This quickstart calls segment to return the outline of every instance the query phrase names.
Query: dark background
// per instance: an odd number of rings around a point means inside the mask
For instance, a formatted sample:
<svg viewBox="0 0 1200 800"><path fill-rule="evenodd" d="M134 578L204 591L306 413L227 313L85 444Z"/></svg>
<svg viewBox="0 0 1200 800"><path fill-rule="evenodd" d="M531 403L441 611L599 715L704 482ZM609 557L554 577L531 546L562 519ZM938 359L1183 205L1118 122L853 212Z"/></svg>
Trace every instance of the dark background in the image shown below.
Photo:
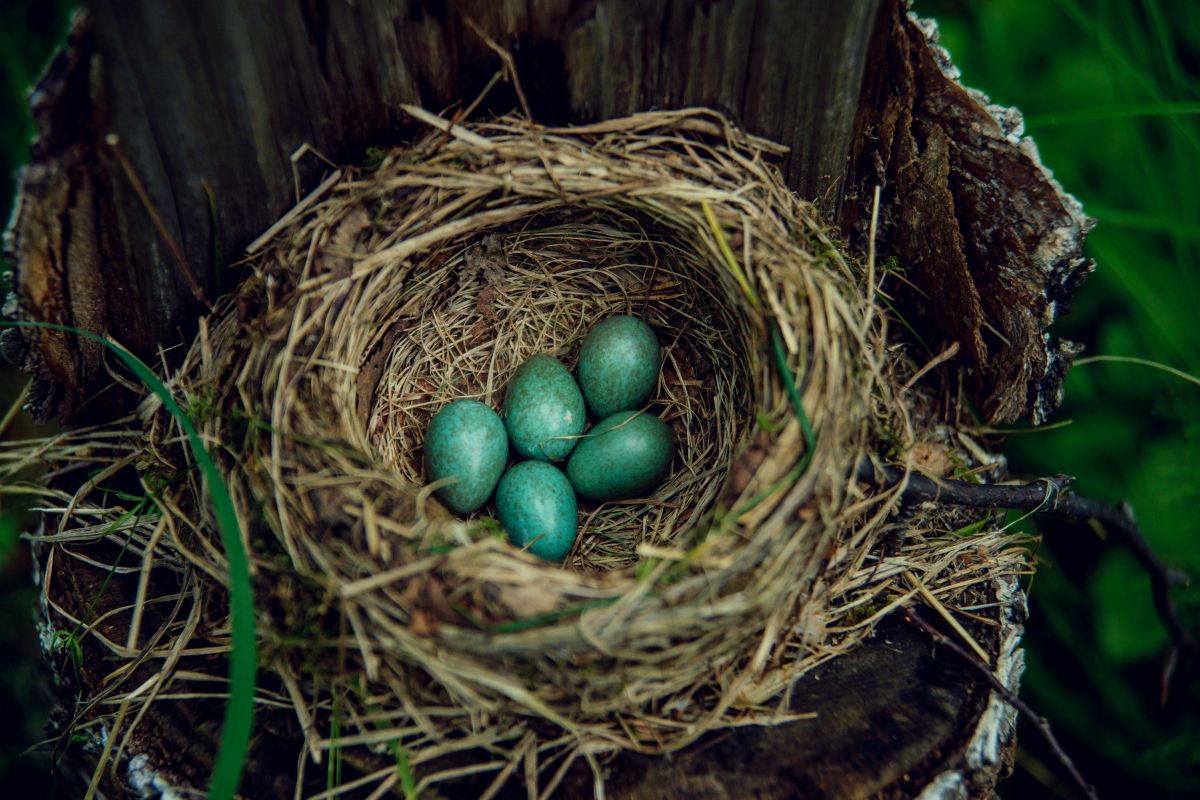
<svg viewBox="0 0 1200 800"><path fill-rule="evenodd" d="M996 103L1021 107L1047 166L1101 223L1088 240L1088 251L1099 263L1058 333L1087 345L1087 354L1144 357L1200 375L1200 27L1200 3L1190 0L916 0L916 11L936 19L965 84L985 90ZM1160 674L1168 640L1150 602L1149 581L1130 556L1091 527L1051 527L1037 519L1023 522L1041 536L1036 577L1032 580L1023 697L1049 720L1085 776L1106 796L1177 797L1200 796L1200 683L1194 662L1180 666L1165 708L1160 702ZM1073 369L1056 427L1010 436L1004 447L1017 474L1035 476L1064 472L1078 476L1079 492L1110 501L1130 500L1149 540L1166 562L1200 576L1200 387L1142 366L1098 362ZM28 554L18 536L29 520L5 498L0 517L0 720L0 785L50 788L51 748L26 749L40 741L52 700L38 652ZM6 0L0 8L0 216L9 217L14 169L27 158L32 127L24 100L27 89L65 33L70 3ZM1015 775L999 787L1005 797L1076 796L1032 730L1024 723ZM1174 594L1188 625L1200 628L1200 581ZM3 370L0 374L0 406L6 409L24 386L21 376ZM16 418L2 434L7 438L35 435L27 420Z"/></svg>
<svg viewBox="0 0 1200 800"><path fill-rule="evenodd" d="M0 797L69 797L71 792L50 787L52 759L50 746L28 751L41 741L54 698L50 689L48 670L41 658L33 614L37 596L31 580L29 552L19 537L30 521L12 497L0 495L0 721ZM0 0L0 219L9 220L16 168L28 159L33 127L26 101L27 91L65 34L72 3L29 0ZM0 417L18 400L26 379L0 360ZM5 441L42 434L23 414L13 419L0 435ZM5 261L1 291L7 295L10 265Z"/></svg>

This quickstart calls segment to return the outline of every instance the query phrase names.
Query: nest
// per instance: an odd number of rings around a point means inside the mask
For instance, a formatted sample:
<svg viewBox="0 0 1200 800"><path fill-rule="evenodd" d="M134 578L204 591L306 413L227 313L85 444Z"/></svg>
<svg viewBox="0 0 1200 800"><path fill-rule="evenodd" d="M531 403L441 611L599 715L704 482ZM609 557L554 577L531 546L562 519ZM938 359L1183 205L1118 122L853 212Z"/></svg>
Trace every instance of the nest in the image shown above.
<svg viewBox="0 0 1200 800"><path fill-rule="evenodd" d="M791 719L783 691L813 666L853 648L879 618L919 590L946 602L1024 564L1006 533L971 539L944 535L955 521L927 510L894 519L899 489L874 494L855 478L864 457L911 461L916 445L935 440L946 409L917 408L902 383L917 370L887 344L887 317L876 305L874 266L848 259L813 207L790 194L774 165L782 148L741 132L713 111L649 113L585 127L546 130L514 117L441 130L364 168L341 170L254 244L239 289L219 303L168 383L212 449L234 499L253 566L262 664L262 703L292 707L304 733L309 764L332 751L361 754L365 781L388 787L400 779L389 755L398 747L425 787L475 771L497 771L503 780L525 758L527 776L551 789L574 758L619 751L672 752L714 728ZM422 475L422 433L435 410L465 396L499 407L508 379L529 355L548 351L572 366L589 326L612 313L637 314L654 328L664 348L664 367L650 408L673 427L678 450L669 478L651 497L581 508L579 542L563 566L546 563L508 544L486 508L463 520L441 508ZM163 597L195 597L195 621L166 628L177 647L207 641L217 653L228 644L222 547L176 423L151 396L136 419L76 435L93 443L87 457L157 487L152 512L130 520L88 481L49 530L52 543L124 540L145 562L174 576ZM48 458L80 452L59 442ZM140 653L135 630L123 658Z"/></svg>

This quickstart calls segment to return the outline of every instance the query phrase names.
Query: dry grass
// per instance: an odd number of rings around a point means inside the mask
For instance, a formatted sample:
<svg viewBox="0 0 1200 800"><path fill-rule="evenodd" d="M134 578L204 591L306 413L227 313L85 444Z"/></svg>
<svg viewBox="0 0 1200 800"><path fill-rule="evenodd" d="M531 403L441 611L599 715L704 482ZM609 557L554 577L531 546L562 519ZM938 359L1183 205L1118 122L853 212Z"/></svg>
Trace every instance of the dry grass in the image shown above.
<svg viewBox="0 0 1200 800"><path fill-rule="evenodd" d="M288 691L260 701L295 708L314 763L336 751L365 771L360 785L386 791L402 778L385 760L399 748L425 787L471 770L530 774L547 792L574 759L620 750L675 751L713 728L790 719L779 693L813 666L850 650L887 611L919 593L948 607L1025 563L1007 533L951 536L962 515L925 508L896 519L897 491L874 497L852 478L860 457L875 456L910 464L918 444L959 454L962 445L935 430L952 412L903 388L919 367L888 347L887 320L875 307L873 265L862 268L844 257L811 206L790 195L773 165L778 147L743 134L711 111L648 113L572 130L538 129L514 117L433 134L369 171L346 170L256 244L239 291L220 302L168 384L188 405L228 480L252 557L265 663ZM440 508L421 477L421 434L433 411L452 398L475 397L498 406L509 375L533 352L554 352L570 365L590 324L615 311L640 314L657 330L666 360L653 408L674 426L679 452L670 478L652 497L583 510L581 539L566 568L544 563L509 546L485 517L459 521ZM150 513L132 525L143 572L160 563L181 575L176 595L142 600L179 604L167 627L141 634L171 652L228 644L219 605L185 599L220 586L225 568L218 540L173 422L149 399L140 421L112 427L127 455L50 448L41 460L82 458L160 478ZM61 557L82 557L88 544L125 538L103 527L119 517L110 502L85 486L47 508L47 540ZM793 377L816 438L810 453L785 382ZM158 686L204 684L165 656ZM145 707L145 695L118 681L121 714ZM104 644L118 660L144 656L136 638ZM772 329L783 345L787 376L773 360ZM486 755L453 763L446 758L464 750Z"/></svg>
<svg viewBox="0 0 1200 800"><path fill-rule="evenodd" d="M415 484L422 484L422 441L431 416L453 398L472 397L499 409L510 375L532 354L549 352L574 369L579 344L595 322L617 312L643 316L664 343L664 368L650 410L672 426L680 453L667 483L650 498L585 508L579 545L568 565L578 570L617 569L635 564L637 545L669 545L707 515L719 497L736 448L754 422L753 380L742 354L754 345L744 319L726 301L710 270L692 252L650 235L632 218L561 222L536 217L515 230L488 234L480 244L460 245L422 281L429 290L408 300L421 309L393 340L370 416L369 435L381 459Z"/></svg>

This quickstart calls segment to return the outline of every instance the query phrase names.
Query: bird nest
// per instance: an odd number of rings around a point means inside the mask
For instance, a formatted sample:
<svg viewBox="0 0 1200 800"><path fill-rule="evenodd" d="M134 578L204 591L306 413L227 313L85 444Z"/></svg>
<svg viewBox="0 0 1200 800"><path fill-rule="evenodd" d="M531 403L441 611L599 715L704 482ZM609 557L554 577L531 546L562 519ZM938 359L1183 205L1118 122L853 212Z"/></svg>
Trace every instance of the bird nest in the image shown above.
<svg viewBox="0 0 1200 800"><path fill-rule="evenodd" d="M527 779L553 785L573 759L617 751L668 752L716 728L790 719L783 692L810 668L855 646L881 616L920 590L945 602L1023 563L1004 534L972 539L947 535L935 511L917 509L895 522L899 488L877 493L859 481L859 464L872 455L905 463L943 418L900 385L916 370L887 341L887 317L876 304L874 267L848 258L812 206L791 194L774 165L782 148L746 134L712 111L648 113L584 127L547 130L516 117L442 129L363 168L340 170L252 246L239 288L220 302L167 382L212 452L235 505L253 573L261 666L260 702L293 708L305 738L304 764L360 753L354 786L391 786L412 771L422 788L474 771L496 771L503 781L524 758ZM433 413L452 400L471 397L498 408L512 373L533 353L552 353L571 368L590 325L613 313L638 315L654 329L664 350L663 368L649 409L673 427L677 451L668 479L648 497L581 507L579 540L564 564L547 563L508 543L487 508L461 519L441 507L422 473L422 435ZM216 655L228 649L227 566L217 528L173 417L151 396L138 419L75 435L94 442L86 457L109 471L82 488L48 528L47 541L79 554L92 542L124 542L141 570L175 577L144 581L137 604L197 607L163 629L180 652L205 644ZM156 498L136 519L97 487L123 469ZM134 627L128 646L110 648L120 662L138 659L146 639ZM81 452L61 445L42 452L52 459ZM204 678L195 664L173 686ZM135 706L155 695L125 687Z"/></svg>

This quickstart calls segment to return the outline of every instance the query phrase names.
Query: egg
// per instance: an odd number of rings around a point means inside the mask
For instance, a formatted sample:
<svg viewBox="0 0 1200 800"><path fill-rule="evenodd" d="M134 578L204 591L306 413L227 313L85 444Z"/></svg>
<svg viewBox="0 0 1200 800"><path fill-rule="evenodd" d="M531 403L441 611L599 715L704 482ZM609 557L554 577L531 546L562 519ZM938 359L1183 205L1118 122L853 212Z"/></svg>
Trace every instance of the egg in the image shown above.
<svg viewBox="0 0 1200 800"><path fill-rule="evenodd" d="M643 496L660 484L668 472L672 456L672 434L668 425L652 414L624 410L608 417L596 425L575 449L567 465L567 475L578 496L595 501L615 500Z"/></svg>
<svg viewBox="0 0 1200 800"><path fill-rule="evenodd" d="M546 461L561 461L570 454L586 424L584 400L576 381L565 366L554 357L538 353L520 367L510 382L504 402L504 423L514 450L524 458Z"/></svg>
<svg viewBox="0 0 1200 800"><path fill-rule="evenodd" d="M595 419L604 419L619 411L639 409L650 397L656 387L660 365L660 347L655 334L645 322L633 316L617 315L606 319L595 325L584 339L578 362L579 382L589 410Z"/></svg>
<svg viewBox="0 0 1200 800"><path fill-rule="evenodd" d="M559 469L546 462L530 460L517 463L503 475L496 492L496 509L499 520L514 545L525 548L537 556L552 561L561 561L569 554L577 534L577 504L575 494L569 481Z"/></svg>
<svg viewBox="0 0 1200 800"><path fill-rule="evenodd" d="M493 492L506 466L509 448L505 427L494 410L482 403L474 400L457 400L439 410L427 428L424 446L426 473L432 483L449 477L453 480L436 491L438 497L452 510L461 514L473 512L484 504Z"/></svg>

